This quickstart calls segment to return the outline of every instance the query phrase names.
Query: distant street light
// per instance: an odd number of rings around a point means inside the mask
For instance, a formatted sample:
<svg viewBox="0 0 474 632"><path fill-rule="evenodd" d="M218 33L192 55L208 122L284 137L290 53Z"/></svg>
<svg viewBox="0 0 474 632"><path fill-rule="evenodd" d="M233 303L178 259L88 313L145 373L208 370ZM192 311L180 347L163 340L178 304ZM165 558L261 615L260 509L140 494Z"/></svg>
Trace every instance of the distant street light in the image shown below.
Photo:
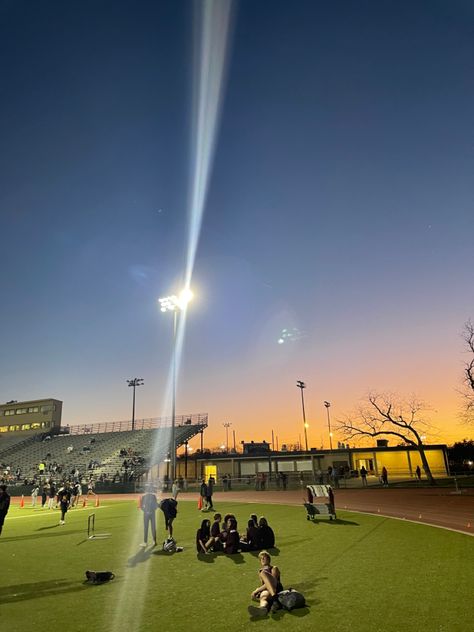
<svg viewBox="0 0 474 632"><path fill-rule="evenodd" d="M332 449L332 434L331 429L330 416L329 409L331 405L329 401L324 401L324 404L327 410L327 417L328 427L330 446L331 451Z"/></svg>
<svg viewBox="0 0 474 632"><path fill-rule="evenodd" d="M305 443L305 447L307 453L308 451L308 446L307 431L308 425L306 421L305 413L304 398L303 389L306 388L306 384L302 381L298 380L296 384L299 389L300 387L301 391L302 408L303 416L304 431Z"/></svg>
<svg viewBox="0 0 474 632"><path fill-rule="evenodd" d="M173 311L173 340L172 363L172 417L171 440L171 470L172 480L175 480L176 470L176 414L176 371L177 335L178 313L185 311L189 302L193 296L191 290L185 289L177 296L175 295L159 298L160 308L161 312Z"/></svg>
<svg viewBox="0 0 474 632"><path fill-rule="evenodd" d="M133 388L132 412L132 432L135 428L135 390L137 386L140 386L144 384L144 380L141 378L132 378L134 379L127 380L128 386Z"/></svg>
<svg viewBox="0 0 474 632"><path fill-rule="evenodd" d="M228 454L229 450L228 435L228 431L229 427L233 424L230 422L224 422L223 425L225 427L226 431L226 451Z"/></svg>

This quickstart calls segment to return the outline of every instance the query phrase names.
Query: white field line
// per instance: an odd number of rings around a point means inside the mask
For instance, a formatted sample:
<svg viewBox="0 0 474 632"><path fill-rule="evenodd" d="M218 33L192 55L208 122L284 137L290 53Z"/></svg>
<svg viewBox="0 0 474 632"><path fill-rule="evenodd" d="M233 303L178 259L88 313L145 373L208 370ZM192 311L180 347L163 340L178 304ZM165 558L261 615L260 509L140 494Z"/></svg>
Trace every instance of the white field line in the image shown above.
<svg viewBox="0 0 474 632"><path fill-rule="evenodd" d="M42 516L56 516L60 514L60 509L56 510L48 510L45 512L38 511L37 513L27 514L19 516L11 516L7 514L8 521L15 519L28 518ZM89 511L93 510L94 512L100 509L104 509L109 506L98 506L100 507L83 508L79 508L78 511ZM74 515L77 513L75 512L72 514ZM69 509L67 513L69 514Z"/></svg>

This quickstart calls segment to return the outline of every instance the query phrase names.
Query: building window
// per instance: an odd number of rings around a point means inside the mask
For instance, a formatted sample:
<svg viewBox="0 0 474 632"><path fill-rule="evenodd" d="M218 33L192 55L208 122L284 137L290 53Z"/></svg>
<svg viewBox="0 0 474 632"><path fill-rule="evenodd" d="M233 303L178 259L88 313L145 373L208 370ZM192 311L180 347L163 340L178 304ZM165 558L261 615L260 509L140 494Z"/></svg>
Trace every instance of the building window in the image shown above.
<svg viewBox="0 0 474 632"><path fill-rule="evenodd" d="M0 433L4 432L8 432L8 426L0 426Z"/></svg>
<svg viewBox="0 0 474 632"><path fill-rule="evenodd" d="M29 430L31 429L31 425L29 424L23 424L21 427L22 430Z"/></svg>
<svg viewBox="0 0 474 632"><path fill-rule="evenodd" d="M11 425L10 427L9 425L9 430L13 432L16 431L20 430L20 426L18 425Z"/></svg>
<svg viewBox="0 0 474 632"><path fill-rule="evenodd" d="M35 406L37 407L32 407L28 408L28 413L38 413L39 411L39 407Z"/></svg>
<svg viewBox="0 0 474 632"><path fill-rule="evenodd" d="M44 405L46 406L41 406L41 412L44 413L50 412L52 410L52 406L50 405Z"/></svg>
<svg viewBox="0 0 474 632"><path fill-rule="evenodd" d="M18 408L20 409L16 409L16 413L17 415L20 414L26 414L27 412L27 408Z"/></svg>
<svg viewBox="0 0 474 632"><path fill-rule="evenodd" d="M7 409L9 410L5 410L5 416L15 415L13 414L15 414L15 410L11 409Z"/></svg>

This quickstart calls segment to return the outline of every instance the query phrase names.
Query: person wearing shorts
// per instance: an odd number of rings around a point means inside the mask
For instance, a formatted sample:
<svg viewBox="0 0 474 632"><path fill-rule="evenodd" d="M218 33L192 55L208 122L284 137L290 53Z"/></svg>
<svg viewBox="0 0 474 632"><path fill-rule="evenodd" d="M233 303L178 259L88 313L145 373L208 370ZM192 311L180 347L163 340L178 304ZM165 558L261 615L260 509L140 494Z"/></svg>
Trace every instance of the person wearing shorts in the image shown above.
<svg viewBox="0 0 474 632"><path fill-rule="evenodd" d="M169 534L169 538L173 538L173 522L177 514L177 500L173 498L167 498L162 500L160 504L160 508L163 512L165 520L165 528Z"/></svg>
<svg viewBox="0 0 474 632"><path fill-rule="evenodd" d="M261 585L254 590L251 594L251 598L259 602L259 606L249 606L248 611L253 616L266 616L270 610L276 610L280 608L278 602L275 598L277 594L283 590L281 582L279 567L271 565L271 555L266 551L261 551L258 556L260 563L260 568L258 573Z"/></svg>

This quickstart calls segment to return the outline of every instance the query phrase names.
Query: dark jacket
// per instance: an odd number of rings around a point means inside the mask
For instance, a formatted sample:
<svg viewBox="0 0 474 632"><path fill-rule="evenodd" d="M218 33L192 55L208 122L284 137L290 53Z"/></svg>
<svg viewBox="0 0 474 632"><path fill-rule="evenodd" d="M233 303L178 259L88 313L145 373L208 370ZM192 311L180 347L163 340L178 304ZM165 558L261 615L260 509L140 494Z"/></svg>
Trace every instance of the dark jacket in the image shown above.
<svg viewBox="0 0 474 632"><path fill-rule="evenodd" d="M9 494L5 491L0 496L0 514L4 515L5 517L8 512L10 504L10 498Z"/></svg>
<svg viewBox="0 0 474 632"><path fill-rule="evenodd" d="M273 530L267 525L265 526L259 526L257 530L258 544L258 549L269 549L275 547L275 538Z"/></svg>
<svg viewBox="0 0 474 632"><path fill-rule="evenodd" d="M177 514L177 501L171 497L166 499L162 500L160 504L160 508L163 512L168 518L175 518Z"/></svg>

